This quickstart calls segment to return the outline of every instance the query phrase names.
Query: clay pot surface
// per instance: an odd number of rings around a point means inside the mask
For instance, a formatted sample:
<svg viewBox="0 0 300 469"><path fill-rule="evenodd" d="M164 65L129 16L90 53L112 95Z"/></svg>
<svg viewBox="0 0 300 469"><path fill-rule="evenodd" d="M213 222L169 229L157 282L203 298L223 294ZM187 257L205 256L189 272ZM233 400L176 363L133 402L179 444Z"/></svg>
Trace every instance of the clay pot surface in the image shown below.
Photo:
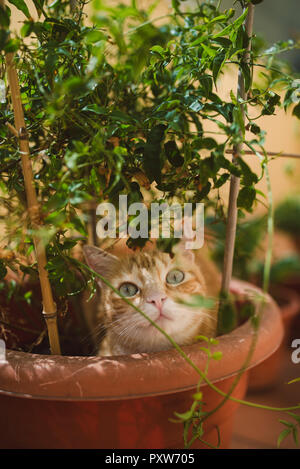
<svg viewBox="0 0 300 469"><path fill-rule="evenodd" d="M289 344L291 338L292 332L291 328L295 319L300 312L300 297L298 293L291 288L283 286L277 286L276 298L284 303L280 307L280 308L284 331L283 339L280 345L276 351L271 357L252 369L249 374L249 388L254 391L259 391L263 389L269 389L274 386L279 382L282 368L283 368L286 348Z"/></svg>
<svg viewBox="0 0 300 469"><path fill-rule="evenodd" d="M170 422L175 412L183 412L189 409L199 378L198 374L174 349L152 354L139 354L115 357L82 357L37 355L7 350L7 364L0 364L0 414L6 425L1 427L0 446L5 448L183 448L182 425ZM218 338L220 343L214 349L222 352L222 359L218 361L211 360L207 377L225 392L229 390L235 376L246 360L254 333L249 321L228 334ZM262 318L255 350L248 368L256 365L274 353L282 340L283 332L280 310L269 296ZM206 421L206 440L217 445L217 424L221 432L221 446L228 448L236 403L229 400ZM182 348L199 369L204 370L207 358L205 353L199 350L199 343ZM223 398L202 382L201 388L205 403L204 410L212 410ZM232 281L232 289L248 296L249 292L262 292L246 282ZM245 373L232 394L241 399L246 393L247 373ZM198 441L194 447L206 447Z"/></svg>

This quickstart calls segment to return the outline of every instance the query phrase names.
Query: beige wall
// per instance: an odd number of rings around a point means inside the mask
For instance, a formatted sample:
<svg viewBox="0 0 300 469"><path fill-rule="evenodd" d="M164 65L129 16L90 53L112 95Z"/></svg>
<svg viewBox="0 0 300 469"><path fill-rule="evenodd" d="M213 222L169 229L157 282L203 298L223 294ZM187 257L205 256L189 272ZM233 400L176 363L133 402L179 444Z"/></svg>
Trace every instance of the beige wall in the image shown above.
<svg viewBox="0 0 300 469"><path fill-rule="evenodd" d="M266 116L257 123L267 132L265 150L289 153L296 153L300 154L300 120L291 117L290 113L286 114L284 111L280 111L276 116ZM296 190L300 190L300 160L280 158L271 161L269 167L271 178L273 192L275 203L284 196L289 193ZM235 91L236 83L236 76L232 72L219 81L219 90L226 97L231 89ZM154 13L157 16L164 14L168 11L170 1L163 0ZM23 18L22 14L12 7L13 27L18 28ZM247 156L247 162L251 163L251 166L259 172L259 162L255 156ZM266 194L266 181L264 180L259 183L259 188ZM27 3L33 13L33 17L37 16L30 0L27 0ZM148 0L140 0L139 4L147 5ZM288 175L286 169L290 170ZM263 210L262 205L259 209Z"/></svg>
<svg viewBox="0 0 300 469"><path fill-rule="evenodd" d="M279 152L296 154L300 154L300 120L292 116L290 110L286 113L283 109L278 111L276 115L272 116L264 116L256 122L262 129L266 131L266 137L265 150L272 152ZM287 194L297 190L300 191L300 159L286 158L282 157L270 158L269 167L273 196L275 204ZM237 79L236 73L232 71L220 79L218 85L218 91L223 95L225 99L229 99L230 90L235 90ZM260 163L258 159L255 155L246 155L245 159L248 163L259 176L260 173ZM265 177L259 183L257 188L266 194L267 192L267 185ZM258 206L258 210L264 210L263 206ZM257 112L252 115L257 115Z"/></svg>

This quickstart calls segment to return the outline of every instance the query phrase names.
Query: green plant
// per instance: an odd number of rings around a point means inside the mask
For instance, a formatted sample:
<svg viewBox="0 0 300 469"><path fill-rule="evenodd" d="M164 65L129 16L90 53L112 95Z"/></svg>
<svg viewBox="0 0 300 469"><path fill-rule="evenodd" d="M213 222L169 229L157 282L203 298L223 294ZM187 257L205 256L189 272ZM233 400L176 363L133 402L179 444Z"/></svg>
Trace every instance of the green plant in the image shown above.
<svg viewBox="0 0 300 469"><path fill-rule="evenodd" d="M279 229L286 232L297 239L300 235L300 196L296 194L289 197L284 200L277 206L274 214L274 218L275 226Z"/></svg>
<svg viewBox="0 0 300 469"><path fill-rule="evenodd" d="M264 247L262 244L264 240L267 227L267 219L265 215L260 217L253 217L246 220L242 219L238 221L233 267L233 274L235 277L261 285L263 281L264 263L262 256L264 253ZM298 277L300 272L300 256L296 253L286 255L278 259L272 260L270 271L270 284L272 287L272 294L276 293L276 285L283 283L294 277ZM226 228L224 221L216 221L210 217L206 221L207 230L211 232L213 237L212 246L212 256L219 266L222 266L224 255L224 240ZM295 215L293 211L288 216L284 210L284 216L292 225ZM277 220L276 214L285 207L285 203L277 206L275 210L275 220ZM275 227L282 229L283 225L279 222L275 223ZM294 223L297 224L297 219Z"/></svg>
<svg viewBox="0 0 300 469"><path fill-rule="evenodd" d="M255 185L267 170L267 155L263 148L264 132L257 123L260 116L273 115L280 105L293 106L294 116L299 117L298 104L294 105L295 80L286 68L277 68L276 55L297 44L283 42L268 50L251 49L252 32L249 18L254 2L239 0L236 9L220 10L220 2L200 2L194 11L188 11L183 1L173 0L173 11L161 27L151 17L153 6L146 11L139 9L134 0L129 5L107 6L96 0L92 26L87 25L84 10L85 2L53 2L33 0L40 19L33 21L24 0L11 1L0 9L0 38L2 77L2 89L7 87L5 54L15 53L14 64L18 71L36 193L41 206L39 222L34 226L28 210L20 161L20 136L10 102L10 93L2 93L0 106L1 168L0 182L2 206L1 221L5 233L0 265L1 278L5 278L8 268L29 275L37 274L37 265L33 257L34 239L38 239L46 248L48 277L58 304L88 288L94 293L96 276L74 254L83 242L95 243L95 206L104 200L117 205L119 194L127 194L129 203L143 200L150 195L154 201L204 202L217 220L227 219L235 227L236 208L242 213L253 211L260 195ZM218 94L218 80L230 65L239 73L239 91L231 90L229 99L225 100ZM9 3L16 5L26 16L20 35L9 35L10 16ZM261 175L254 174L243 155L243 145L261 159ZM230 180L235 187L229 206L229 216L220 194L220 188ZM230 264L229 258L222 302L226 307L226 315L232 314L232 309L227 301ZM148 239L128 239L129 247L142 247ZM253 85L253 69L263 69L263 79ZM227 239L233 251L234 239L231 229ZM232 161L225 157L227 150L235 154ZM278 90L286 90L283 104Z"/></svg>

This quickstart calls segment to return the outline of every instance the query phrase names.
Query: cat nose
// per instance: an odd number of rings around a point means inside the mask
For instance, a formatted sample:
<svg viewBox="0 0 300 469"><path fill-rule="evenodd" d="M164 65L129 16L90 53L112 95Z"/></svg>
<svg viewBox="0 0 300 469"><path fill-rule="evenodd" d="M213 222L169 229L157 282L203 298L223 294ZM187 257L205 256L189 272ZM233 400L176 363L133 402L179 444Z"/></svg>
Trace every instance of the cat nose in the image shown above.
<svg viewBox="0 0 300 469"><path fill-rule="evenodd" d="M148 303L153 304L154 304L160 312L162 309L163 303L167 298L166 296L158 295L152 298L147 300Z"/></svg>

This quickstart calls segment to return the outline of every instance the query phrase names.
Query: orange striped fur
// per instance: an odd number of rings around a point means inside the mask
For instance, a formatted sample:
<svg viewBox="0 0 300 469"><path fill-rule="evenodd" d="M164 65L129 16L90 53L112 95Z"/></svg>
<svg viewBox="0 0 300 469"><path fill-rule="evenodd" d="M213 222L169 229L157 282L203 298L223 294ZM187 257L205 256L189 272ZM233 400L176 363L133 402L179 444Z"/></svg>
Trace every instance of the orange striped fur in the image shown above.
<svg viewBox="0 0 300 469"><path fill-rule="evenodd" d="M85 246L85 254L88 264L111 283L115 289L119 290L122 285L133 284L138 290L134 296L128 298L135 306L141 310L180 345L194 344L196 335L214 336L216 332L217 314L217 300L214 307L208 309L191 307L182 302L190 302L195 294L216 299L220 288L220 279L218 273L207 256L200 251L196 252L189 251L179 248L173 257L158 250L134 253L120 257L113 256L106 251L90 246ZM117 355L159 351L168 349L172 346L165 336L137 311L126 303L123 299L104 283L100 281L101 293L101 302L98 315L99 331L105 326L106 336L99 346L98 355ZM183 273L184 277L183 281L175 285L167 283L167 274L175 269Z"/></svg>

